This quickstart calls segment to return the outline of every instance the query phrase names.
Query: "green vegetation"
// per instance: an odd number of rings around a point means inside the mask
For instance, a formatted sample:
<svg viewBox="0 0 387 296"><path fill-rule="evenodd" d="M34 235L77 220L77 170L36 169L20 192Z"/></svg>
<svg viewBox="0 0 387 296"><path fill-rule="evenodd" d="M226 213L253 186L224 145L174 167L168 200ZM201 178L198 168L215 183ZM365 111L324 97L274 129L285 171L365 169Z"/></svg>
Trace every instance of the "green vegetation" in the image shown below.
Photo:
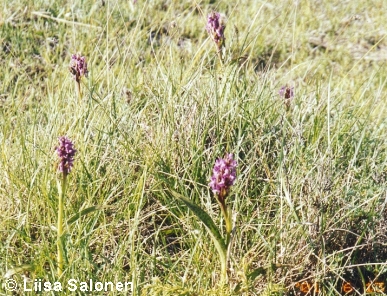
<svg viewBox="0 0 387 296"><path fill-rule="evenodd" d="M70 279L133 283L133 295L284 295L300 287L300 282L319 283L313 292L327 295L342 295L343 282L349 281L354 287L353 295L362 295L370 281L385 283L387 272L387 103L387 32L385 16L387 1L297 0L178 1L172 0L97 0L69 1L47 0L13 0L0 3L0 295L6 295L5 281L10 277L20 285L16 295L36 295L22 290L23 279L66 283ZM225 234L219 207L208 185L215 160L231 152L238 162L237 179L227 199L235 225L230 250L227 286L220 285L221 269L217 252L205 227L176 193L201 206ZM65 135L73 141L77 152L64 199L64 230L65 258L63 275L58 279L57 268L58 159L55 150L59 137ZM220 63L215 45L205 29L207 14L217 10L226 17L224 62ZM69 70L71 54L85 55L90 75L81 80L81 93ZM289 106L278 93L285 84L295 89ZM107 295L125 295L115 290Z"/></svg>

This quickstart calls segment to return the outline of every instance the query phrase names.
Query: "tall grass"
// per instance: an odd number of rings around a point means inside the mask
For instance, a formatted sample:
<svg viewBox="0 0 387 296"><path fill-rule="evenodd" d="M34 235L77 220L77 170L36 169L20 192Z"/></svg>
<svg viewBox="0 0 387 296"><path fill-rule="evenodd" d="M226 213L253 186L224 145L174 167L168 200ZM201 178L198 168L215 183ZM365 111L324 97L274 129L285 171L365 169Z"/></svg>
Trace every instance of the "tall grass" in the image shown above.
<svg viewBox="0 0 387 296"><path fill-rule="evenodd" d="M342 284L347 281L355 286L354 294L363 294L370 280L385 281L387 213L386 206L387 167L386 116L386 65L387 43L384 12L387 8L385 1L227 1L37 1L17 0L1 4L0 23L0 225L0 273L2 285L9 276L21 285L24 278L30 283L36 279L57 282L56 242L56 217L58 202L55 148L58 136L67 135L74 141L78 152L68 185L65 207L66 260L61 283L70 279L133 282L133 295L283 295L299 288L297 284L318 282L320 291L326 295L342 295ZM236 226L228 272L229 286L218 286L220 268L216 252L203 226L187 208L173 196L178 192L204 208L216 223L221 223L220 211L208 185L215 159L231 151L238 161L238 178L229 200ZM219 63L215 47L205 29L207 15L215 9L227 16L224 65ZM81 101L68 68L73 53L86 55L90 76L82 81ZM277 92L284 84L294 87L295 94L289 109ZM18 295L25 295L19 286Z"/></svg>

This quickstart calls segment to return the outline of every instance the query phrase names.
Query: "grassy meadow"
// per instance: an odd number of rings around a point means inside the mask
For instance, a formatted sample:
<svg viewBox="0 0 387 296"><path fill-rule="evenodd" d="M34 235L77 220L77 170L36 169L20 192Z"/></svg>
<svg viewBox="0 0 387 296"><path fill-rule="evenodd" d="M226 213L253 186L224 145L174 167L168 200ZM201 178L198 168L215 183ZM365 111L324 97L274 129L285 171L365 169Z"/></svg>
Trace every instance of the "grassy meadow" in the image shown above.
<svg viewBox="0 0 387 296"><path fill-rule="evenodd" d="M387 291L387 32L386 20L387 0L266 0L181 0L87 0L77 1L39 0L13 0L0 2L0 295L198 295L365 295L384 295ZM224 236L225 227L218 204L209 184L215 160L232 152L237 162L237 178L227 199L232 214L233 230L227 269L228 283L221 283L219 256L206 227L176 194L186 197L206 211ZM64 205L65 270L59 278L57 271L58 159L55 150L59 137L65 135L72 140L77 150L73 169L69 175ZM31 287L36 280L66 283L69 279L119 282L132 281L133 292L52 292L23 291L23 281ZM207 16L213 11L220 12L226 24L223 62L218 58L216 46L206 30ZM76 52L86 57L89 75L81 79L81 94L69 70L71 57ZM283 85L294 89L294 97L288 102L278 93ZM10 278L19 285L15 291L7 291Z"/></svg>

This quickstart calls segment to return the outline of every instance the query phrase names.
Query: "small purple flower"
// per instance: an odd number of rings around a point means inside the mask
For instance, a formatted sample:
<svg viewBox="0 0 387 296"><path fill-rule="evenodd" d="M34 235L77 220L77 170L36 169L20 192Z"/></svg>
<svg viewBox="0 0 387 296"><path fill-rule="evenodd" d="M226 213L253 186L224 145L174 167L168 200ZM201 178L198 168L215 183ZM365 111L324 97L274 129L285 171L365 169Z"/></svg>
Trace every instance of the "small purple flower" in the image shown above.
<svg viewBox="0 0 387 296"><path fill-rule="evenodd" d="M284 98L285 102L284 102L286 107L289 108L290 108L291 101L294 96L294 88L292 87L287 86L283 86L279 91L279 95L283 98Z"/></svg>
<svg viewBox="0 0 387 296"><path fill-rule="evenodd" d="M70 173L73 166L74 157L77 150L74 149L74 146L71 140L64 136L58 138L60 145L56 147L56 152L60 159L58 170L66 175Z"/></svg>
<svg viewBox="0 0 387 296"><path fill-rule="evenodd" d="M225 27L225 26L222 21L221 18L220 14L217 12L213 12L208 16L206 29L209 34L216 44L219 51L224 45L225 39L224 33Z"/></svg>
<svg viewBox="0 0 387 296"><path fill-rule="evenodd" d="M292 87L287 86L283 86L279 91L279 95L285 99L288 100L293 98L294 96L294 88Z"/></svg>
<svg viewBox="0 0 387 296"><path fill-rule="evenodd" d="M70 65L70 71L77 83L79 83L82 76L83 76L87 77L88 73L87 66L86 58L85 57L78 54L73 54L71 58Z"/></svg>
<svg viewBox="0 0 387 296"><path fill-rule="evenodd" d="M233 158L233 154L226 154L226 155L223 159L221 158L217 159L214 166L213 170L213 174L210 181L209 185L212 189L213 193L217 195L220 202L224 202L224 199L227 195L231 186L233 185L236 179L236 171L237 163Z"/></svg>

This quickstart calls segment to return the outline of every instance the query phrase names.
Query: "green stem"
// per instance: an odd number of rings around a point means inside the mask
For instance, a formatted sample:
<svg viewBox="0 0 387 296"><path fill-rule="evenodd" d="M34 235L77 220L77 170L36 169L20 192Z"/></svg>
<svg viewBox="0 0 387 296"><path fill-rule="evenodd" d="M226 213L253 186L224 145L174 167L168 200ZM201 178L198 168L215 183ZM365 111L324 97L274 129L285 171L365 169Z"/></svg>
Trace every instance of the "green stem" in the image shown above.
<svg viewBox="0 0 387 296"><path fill-rule="evenodd" d="M223 62L222 55L219 51L218 53L219 59L222 66L223 66Z"/></svg>
<svg viewBox="0 0 387 296"><path fill-rule="evenodd" d="M218 201L220 206L221 211L225 221L226 231L226 238L225 242L226 248L227 250L231 241L232 224L231 220L231 216L226 205L224 200L222 201ZM223 258L221 258L222 278L222 283L227 284L227 274L228 256L228 252L226 252L226 256Z"/></svg>
<svg viewBox="0 0 387 296"><path fill-rule="evenodd" d="M230 240L232 229L231 216L229 212L226 204L222 202L219 202L221 210L223 216L225 221L226 231L226 239L225 244L226 242L226 248L227 248L230 242Z"/></svg>
<svg viewBox="0 0 387 296"><path fill-rule="evenodd" d="M227 272L227 259L226 257L224 261L222 257L221 259L221 285L226 285L228 281Z"/></svg>
<svg viewBox="0 0 387 296"><path fill-rule="evenodd" d="M82 96L81 89L80 81L76 81L77 86L77 90L78 94L79 103L81 103Z"/></svg>
<svg viewBox="0 0 387 296"><path fill-rule="evenodd" d="M223 60L222 47L220 48L216 48L218 49L217 52L222 68L224 65Z"/></svg>
<svg viewBox="0 0 387 296"><path fill-rule="evenodd" d="M58 215L57 236L57 248L58 254L57 258L58 262L58 274L59 278L62 275L63 271L63 266L64 258L63 254L64 248L62 241L63 229L63 211L64 213L63 207L64 209L63 203L65 195L67 179L67 174L63 172L61 183L59 187L59 196Z"/></svg>

